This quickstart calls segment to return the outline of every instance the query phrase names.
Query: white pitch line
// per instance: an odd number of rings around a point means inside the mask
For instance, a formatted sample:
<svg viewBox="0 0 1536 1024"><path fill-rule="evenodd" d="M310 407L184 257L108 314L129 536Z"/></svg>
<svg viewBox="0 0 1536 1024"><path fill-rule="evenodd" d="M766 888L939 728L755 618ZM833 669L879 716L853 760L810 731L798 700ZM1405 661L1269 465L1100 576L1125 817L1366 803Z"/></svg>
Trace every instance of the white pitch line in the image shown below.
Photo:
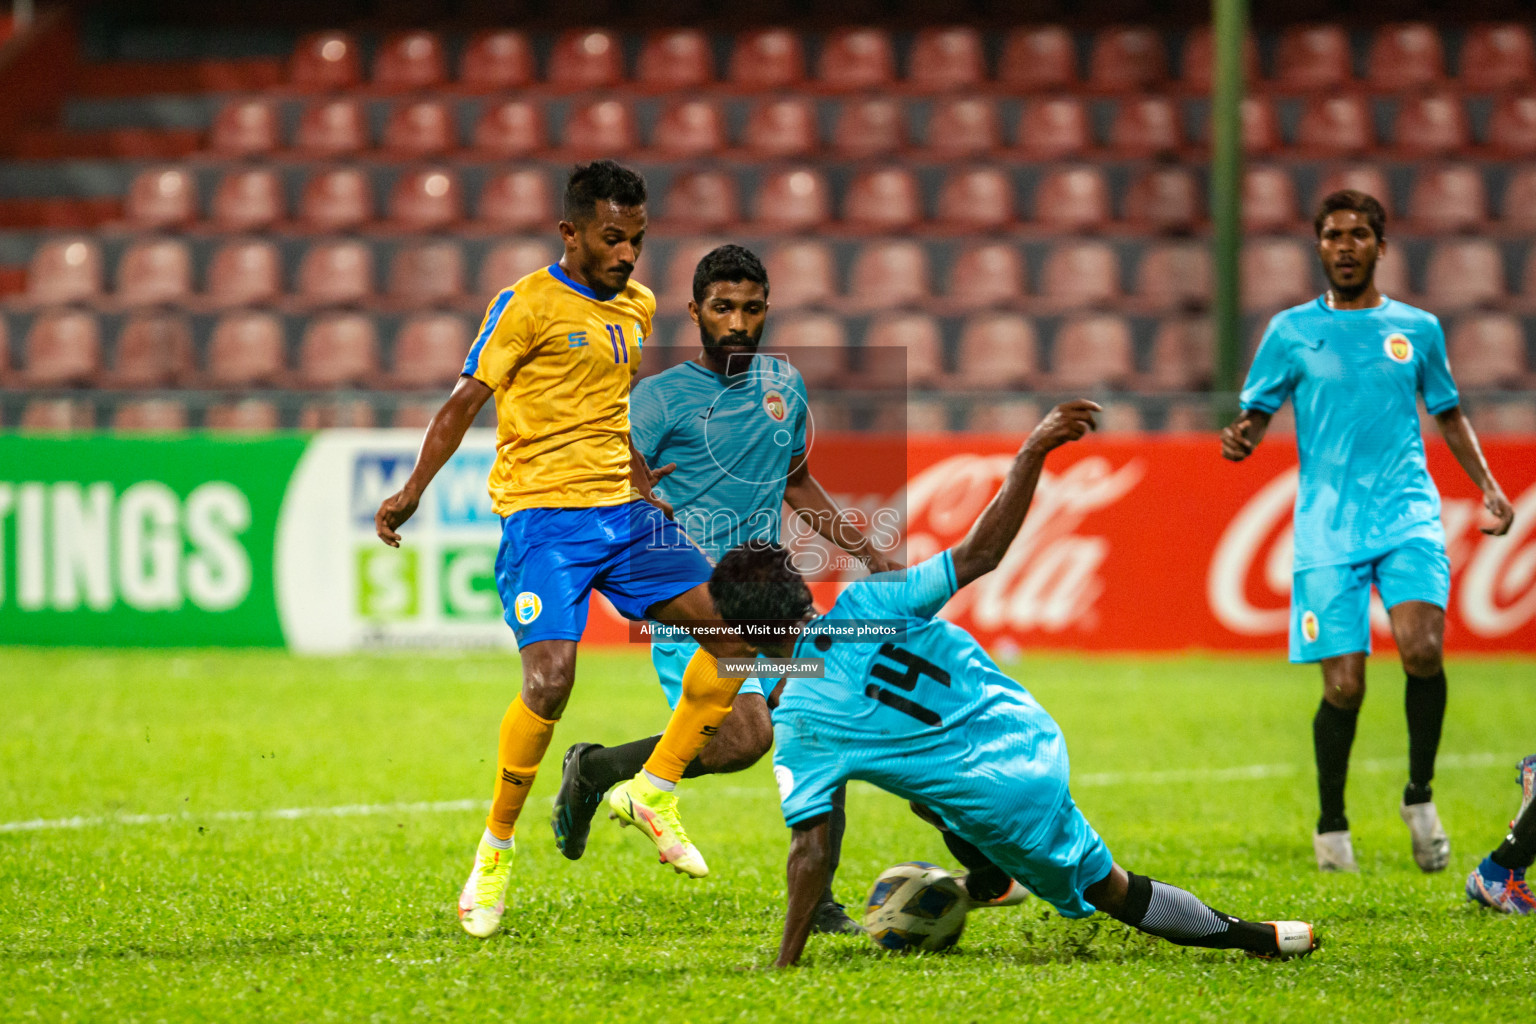
<svg viewBox="0 0 1536 1024"><path fill-rule="evenodd" d="M259 811L220 811L203 814L128 814L0 822L0 833L8 833L159 824L288 820L337 817L381 816L485 810L489 803L482 798L445 801L284 808ZM1129 785L1162 785L1190 782L1232 782L1292 776L1312 769L1311 765L1279 763L1215 768L1159 771L1082 773L1072 777L1071 784L1074 789ZM1484 753L1442 755L1437 762L1439 768L1485 767L1515 760L1507 755ZM1372 774L1406 771L1406 758L1390 759L1362 759L1353 763L1350 770ZM771 795L772 787L712 786L709 790L718 795ZM553 795L544 801L552 805Z"/></svg>

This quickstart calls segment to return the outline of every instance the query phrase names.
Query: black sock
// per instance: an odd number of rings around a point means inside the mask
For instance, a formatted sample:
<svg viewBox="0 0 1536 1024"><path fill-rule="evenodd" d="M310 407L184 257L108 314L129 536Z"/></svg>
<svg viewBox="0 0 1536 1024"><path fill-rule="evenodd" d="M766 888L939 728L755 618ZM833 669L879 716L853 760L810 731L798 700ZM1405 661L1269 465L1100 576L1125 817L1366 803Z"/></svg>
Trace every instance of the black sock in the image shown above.
<svg viewBox="0 0 1536 1024"><path fill-rule="evenodd" d="M838 902L833 893L834 880L840 861L842 841L846 830L846 783L837 786L832 795L832 809L829 814L828 825L829 831L828 840L830 856L826 888L822 898L823 902Z"/></svg>
<svg viewBox="0 0 1536 1024"><path fill-rule="evenodd" d="M616 746L589 749L582 757L582 778L589 784L606 791L615 785L637 775L651 755L660 739L659 735Z"/></svg>
<svg viewBox="0 0 1536 1024"><path fill-rule="evenodd" d="M1433 778L1447 700L1446 678L1443 670L1431 676L1406 675L1405 707L1409 736L1409 787L1405 789L1404 802L1408 804L1428 802L1431 798L1430 784Z"/></svg>
<svg viewBox="0 0 1536 1024"><path fill-rule="evenodd" d="M1509 870L1527 870L1536 860L1536 801L1532 801L1519 816L1503 843L1491 856L1495 863Z"/></svg>
<svg viewBox="0 0 1536 1024"><path fill-rule="evenodd" d="M1122 912L1114 916L1125 924L1180 945L1222 949L1241 949L1256 953L1273 955L1278 952L1275 928L1245 921L1212 909L1187 891L1135 873L1129 873L1129 891Z"/></svg>
<svg viewBox="0 0 1536 1024"><path fill-rule="evenodd" d="M978 848L961 837L944 829L941 833L949 851L967 870L966 891L973 900L984 902L999 898L1007 892L1013 880L1008 874L998 867Z"/></svg>
<svg viewBox="0 0 1536 1024"><path fill-rule="evenodd" d="M1317 827L1319 833L1348 830L1344 798L1350 752L1355 734L1359 709L1342 709L1323 699L1314 720L1314 742L1318 779L1320 814Z"/></svg>

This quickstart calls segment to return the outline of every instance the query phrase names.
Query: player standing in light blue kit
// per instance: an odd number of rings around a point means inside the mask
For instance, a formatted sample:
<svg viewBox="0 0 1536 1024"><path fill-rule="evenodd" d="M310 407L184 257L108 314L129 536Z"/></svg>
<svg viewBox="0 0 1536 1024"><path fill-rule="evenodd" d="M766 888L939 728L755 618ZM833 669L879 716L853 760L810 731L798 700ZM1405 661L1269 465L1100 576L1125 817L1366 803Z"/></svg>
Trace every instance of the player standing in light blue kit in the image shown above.
<svg viewBox="0 0 1536 1024"><path fill-rule="evenodd" d="M632 445L653 471L655 494L672 505L677 522L712 562L745 540L779 541L785 503L827 539L878 573L895 567L838 507L810 471L808 450L809 414L804 381L784 357L757 354L767 320L769 287L766 271L755 255L738 245L724 245L708 253L697 266L689 312L700 331L702 349L698 357L637 383L630 398ZM567 750L552 820L558 848L573 861L583 855L592 816L606 789L638 772L659 739L655 736L612 747L580 742ZM773 737L763 680L748 678L738 692L730 713L688 771L689 776L740 771L752 766L771 748ZM652 639L652 659L669 705L680 699L683 672L699 645L684 631L675 630ZM832 932L859 931L832 897L829 886L818 912L817 930ZM836 829L840 838L843 823L840 799Z"/></svg>
<svg viewBox="0 0 1536 1024"><path fill-rule="evenodd" d="M789 678L774 714L775 768L785 821L793 829L788 864L788 911L776 966L794 965L803 950L831 861L828 826L834 792L849 779L860 779L907 799L944 830L946 843L970 870L965 890L976 900L974 881L983 873L1017 880L1067 917L1080 918L1101 910L1134 927L1184 945L1241 950L1268 957L1304 955L1316 947L1311 926L1303 922L1248 922L1213 910L1185 890L1122 869L1071 799L1066 746L1058 725L1023 687L1002 672L968 632L934 616L957 590L998 566L1022 525L1048 452L1092 429L1099 406L1081 399L1053 409L1021 448L1000 491L959 544L903 572L876 575L848 586L829 613L819 616L788 551L761 540L738 546L719 561L709 587L721 616L739 629L749 645L775 658L822 659L824 678ZM896 630L888 641L858 630Z"/></svg>
<svg viewBox="0 0 1536 1024"><path fill-rule="evenodd" d="M1431 786L1446 704L1443 641L1450 580L1438 493L1427 469L1416 404L1420 394L1461 466L1483 493L1485 507L1498 520L1482 532L1502 536L1513 522L1514 510L1491 473L1452 381L1442 328L1434 315L1380 294L1374 282L1375 263L1386 254L1385 213L1377 199L1352 189L1327 195L1315 218L1318 255L1331 287L1320 298L1277 314L1267 328L1241 395L1242 414L1222 432L1222 454L1240 462L1261 442L1271 417L1289 397L1295 410L1301 476L1294 517L1295 548L1290 629L1290 661L1322 664L1325 693L1313 723L1321 812L1313 839L1318 868L1327 871L1358 871L1343 805L1349 755L1365 690L1365 660L1371 649L1368 599L1373 583L1387 608L1407 679L1404 699L1409 733L1409 779L1399 813L1410 829L1415 862L1427 873L1444 869L1451 849L1432 800Z"/></svg>

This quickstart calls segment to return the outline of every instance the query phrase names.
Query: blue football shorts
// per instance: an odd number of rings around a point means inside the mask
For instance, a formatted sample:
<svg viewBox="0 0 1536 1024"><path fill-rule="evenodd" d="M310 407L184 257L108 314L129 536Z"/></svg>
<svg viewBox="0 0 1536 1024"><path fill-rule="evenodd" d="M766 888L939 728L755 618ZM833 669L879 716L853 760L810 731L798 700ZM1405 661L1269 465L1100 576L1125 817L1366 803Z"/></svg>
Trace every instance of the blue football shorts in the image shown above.
<svg viewBox="0 0 1536 1024"><path fill-rule="evenodd" d="M1374 584L1388 610L1405 601L1423 601L1445 609L1449 599L1450 567L1444 546L1434 541L1416 538L1373 559L1352 564L1314 567L1293 572L1288 658L1295 663L1307 663L1354 652L1370 653L1372 648L1369 615L1370 590Z"/></svg>

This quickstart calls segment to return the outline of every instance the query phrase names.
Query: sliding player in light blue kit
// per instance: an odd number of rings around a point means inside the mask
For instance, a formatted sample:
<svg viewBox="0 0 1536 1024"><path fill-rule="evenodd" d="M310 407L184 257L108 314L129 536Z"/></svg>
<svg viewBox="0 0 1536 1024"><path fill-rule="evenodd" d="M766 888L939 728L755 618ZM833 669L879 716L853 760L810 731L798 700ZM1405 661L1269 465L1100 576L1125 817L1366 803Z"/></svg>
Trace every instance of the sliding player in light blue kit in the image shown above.
<svg viewBox="0 0 1536 1024"><path fill-rule="evenodd" d="M724 245L706 255L696 269L689 312L700 331L702 348L697 358L637 383L630 399L631 436L635 449L655 471L655 495L672 504L677 522L712 561L745 540L779 541L785 503L824 537L877 572L893 568L811 474L807 441L810 426L805 385L798 371L783 357L757 353L767 321L769 286L766 271L755 255L740 246ZM557 845L570 860L582 857L593 815L607 789L639 772L659 737L652 737L613 747L581 742L568 749L552 819ZM756 763L771 747L773 736L762 680L745 680L725 721L686 773L690 776L740 771ZM652 639L652 659L669 705L675 705L681 693L682 674L698 645L679 629ZM818 909L817 931L850 932L859 930L831 896L829 881ZM843 821L840 793L834 829L839 847Z"/></svg>

